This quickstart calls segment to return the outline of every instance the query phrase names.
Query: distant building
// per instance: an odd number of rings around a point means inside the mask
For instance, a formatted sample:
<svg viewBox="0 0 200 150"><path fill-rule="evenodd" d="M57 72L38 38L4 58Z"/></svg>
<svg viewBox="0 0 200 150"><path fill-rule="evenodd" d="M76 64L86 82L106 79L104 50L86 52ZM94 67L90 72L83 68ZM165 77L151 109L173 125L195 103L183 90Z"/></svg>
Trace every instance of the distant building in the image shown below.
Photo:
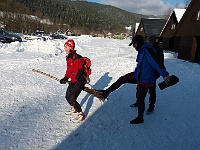
<svg viewBox="0 0 200 150"><path fill-rule="evenodd" d="M69 36L73 35L73 32L72 31L68 29L65 33L65 35Z"/></svg>
<svg viewBox="0 0 200 150"><path fill-rule="evenodd" d="M149 36L153 34L157 35L158 36L159 36L167 20L157 18L153 18L145 19L147 18L142 18L138 27L135 35L142 35L145 39Z"/></svg>
<svg viewBox="0 0 200 150"><path fill-rule="evenodd" d="M170 16L169 17L161 33L160 32L160 37L162 37L162 48L165 49L172 51L174 51L173 48L174 40L173 36L176 28L178 24L186 10L187 9L174 9Z"/></svg>
<svg viewBox="0 0 200 150"><path fill-rule="evenodd" d="M198 62L200 63L200 22L200 0L192 0L188 6L177 27L174 33L174 42L173 49L175 49L178 53L178 58L191 61L192 62Z"/></svg>
<svg viewBox="0 0 200 150"><path fill-rule="evenodd" d="M125 26L126 34L125 33L125 38L132 36L131 32L132 26L132 25L128 26Z"/></svg>
<svg viewBox="0 0 200 150"><path fill-rule="evenodd" d="M112 33L109 32L107 35L107 37L111 39L112 37Z"/></svg>

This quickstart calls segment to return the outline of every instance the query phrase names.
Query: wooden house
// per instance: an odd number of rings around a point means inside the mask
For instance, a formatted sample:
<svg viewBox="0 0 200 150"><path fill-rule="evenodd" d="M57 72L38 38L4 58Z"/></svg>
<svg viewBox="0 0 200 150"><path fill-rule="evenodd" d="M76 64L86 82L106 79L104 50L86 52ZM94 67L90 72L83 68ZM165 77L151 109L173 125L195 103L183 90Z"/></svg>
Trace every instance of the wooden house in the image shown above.
<svg viewBox="0 0 200 150"><path fill-rule="evenodd" d="M200 0L192 0L188 6L177 27L174 33L175 41L174 39L174 44L173 48L177 50L178 52L178 58L191 61L192 62L200 62Z"/></svg>
<svg viewBox="0 0 200 150"><path fill-rule="evenodd" d="M162 48L167 50L174 51L173 48L174 39L173 36L176 28L178 24L186 10L187 9L174 9L172 13L170 15L161 33L160 32L160 36L162 39Z"/></svg>
<svg viewBox="0 0 200 150"><path fill-rule="evenodd" d="M156 18L151 18L147 19L145 18L141 18L141 20L136 32L136 35L142 35L145 39L149 36L153 34L157 35L158 36L159 36L167 20Z"/></svg>

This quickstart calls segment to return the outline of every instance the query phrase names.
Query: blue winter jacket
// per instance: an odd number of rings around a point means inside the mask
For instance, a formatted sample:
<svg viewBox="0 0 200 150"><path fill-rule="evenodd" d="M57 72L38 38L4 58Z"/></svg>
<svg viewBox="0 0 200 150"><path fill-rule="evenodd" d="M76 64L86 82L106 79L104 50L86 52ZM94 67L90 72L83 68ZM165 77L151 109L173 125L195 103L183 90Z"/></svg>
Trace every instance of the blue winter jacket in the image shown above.
<svg viewBox="0 0 200 150"><path fill-rule="evenodd" d="M165 66L164 65L159 59L156 53L156 50L152 48L149 44L149 43L146 42L138 51L137 60L136 60L138 63L135 69L133 77L135 79L139 82L140 82L153 85L156 79L155 74L156 69L160 74L162 77L166 77L170 75L169 74L166 70Z"/></svg>

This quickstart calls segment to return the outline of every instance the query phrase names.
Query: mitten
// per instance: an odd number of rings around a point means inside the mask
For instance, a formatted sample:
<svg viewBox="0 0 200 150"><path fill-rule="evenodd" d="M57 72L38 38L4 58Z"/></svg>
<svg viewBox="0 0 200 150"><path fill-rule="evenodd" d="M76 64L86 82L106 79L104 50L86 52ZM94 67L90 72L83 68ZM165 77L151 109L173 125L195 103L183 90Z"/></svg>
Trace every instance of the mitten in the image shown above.
<svg viewBox="0 0 200 150"><path fill-rule="evenodd" d="M160 89L161 90L162 90L166 88L174 85L178 83L179 82L179 78L174 75L171 75L170 78L170 83L168 84L167 85L164 81L158 84L158 85Z"/></svg>
<svg viewBox="0 0 200 150"><path fill-rule="evenodd" d="M60 80L60 84L66 84L68 82L68 78L66 77L65 77Z"/></svg>

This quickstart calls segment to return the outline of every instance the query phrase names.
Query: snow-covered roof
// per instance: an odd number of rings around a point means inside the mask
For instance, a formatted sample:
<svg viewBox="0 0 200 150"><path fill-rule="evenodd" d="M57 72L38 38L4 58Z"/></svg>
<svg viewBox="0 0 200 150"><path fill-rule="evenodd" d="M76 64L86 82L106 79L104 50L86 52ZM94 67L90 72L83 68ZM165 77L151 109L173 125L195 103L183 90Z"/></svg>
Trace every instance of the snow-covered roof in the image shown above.
<svg viewBox="0 0 200 150"><path fill-rule="evenodd" d="M181 19L186 10L187 9L183 9L175 8L170 15L167 21L160 34L160 37L162 35L163 31L168 23L170 18L171 18L171 17L173 13L174 12L178 22L178 24Z"/></svg>
<svg viewBox="0 0 200 150"><path fill-rule="evenodd" d="M161 18L147 18L150 19L163 19Z"/></svg>
<svg viewBox="0 0 200 150"><path fill-rule="evenodd" d="M159 35L163 28L166 22L166 20L164 19L159 19L155 18L157 19L152 19L142 18L141 20L144 30L144 32L145 36L149 36L153 34L158 35Z"/></svg>
<svg viewBox="0 0 200 150"><path fill-rule="evenodd" d="M180 21L182 17L186 10L187 9L176 9L178 8L174 9L175 14L178 22Z"/></svg>
<svg viewBox="0 0 200 150"><path fill-rule="evenodd" d="M140 23L136 22L135 29L135 34L138 28Z"/></svg>

